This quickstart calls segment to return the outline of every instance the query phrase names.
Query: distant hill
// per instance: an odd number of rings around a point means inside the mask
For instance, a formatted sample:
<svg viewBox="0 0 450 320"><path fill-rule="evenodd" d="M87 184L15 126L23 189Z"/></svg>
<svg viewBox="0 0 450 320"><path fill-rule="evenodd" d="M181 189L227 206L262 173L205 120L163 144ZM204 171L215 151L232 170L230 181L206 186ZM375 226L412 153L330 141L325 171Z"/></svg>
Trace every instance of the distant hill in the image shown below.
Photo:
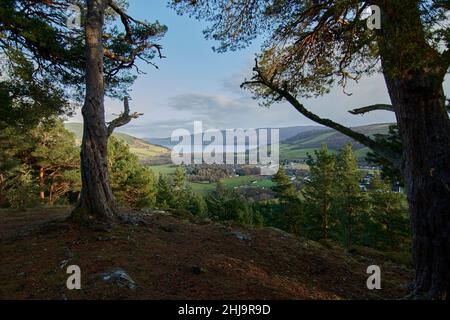
<svg viewBox="0 0 450 320"><path fill-rule="evenodd" d="M319 126L299 126L295 127L280 128L280 154L281 160L290 160L303 159L307 158L307 154L312 154L315 150L320 148L323 144L327 144L331 152L336 152L348 143L352 143L353 147L358 158L364 158L369 150L367 147L356 142L350 138L330 128ZM354 127L353 130L371 136L378 134L387 134L389 129L390 123L377 124ZM170 138L144 138L147 142L160 145L169 148L173 148L177 143L172 142ZM194 138L192 134L191 139Z"/></svg>
<svg viewBox="0 0 450 320"><path fill-rule="evenodd" d="M116 132L112 134L113 136L125 142L129 145L131 152L137 155L142 163L155 164L159 164L166 163L170 162L170 150L163 146L148 143L147 141L140 139L124 133ZM82 135L83 131L83 123L65 123L65 128L69 131L74 133L76 138L77 144L81 144Z"/></svg>
<svg viewBox="0 0 450 320"><path fill-rule="evenodd" d="M280 147L280 152L282 159L292 160L293 159L306 158L307 153L313 153L314 150L320 148L323 144L327 144L329 149L333 152L338 150L350 142L352 144L357 156L361 158L365 157L369 149L363 145L344 135L332 129L326 129L319 131L308 131L300 133L288 139L283 141ZM387 134L391 124L387 123L382 124L375 124L351 128L355 131L370 136L377 134Z"/></svg>
<svg viewBox="0 0 450 320"><path fill-rule="evenodd" d="M280 132L279 131L280 137L280 142L291 138L299 134L306 132L318 132L323 131L328 129L320 126L296 126L294 127L279 128ZM170 137L165 138L144 138L144 140L150 143L159 145L164 146L168 148L173 148L178 142L172 142ZM221 130L224 135L225 130ZM256 129L257 131L264 128L259 128L261 129Z"/></svg>
<svg viewBox="0 0 450 320"><path fill-rule="evenodd" d="M347 143L351 142L358 158L364 158L369 150L368 148L356 142L350 138L334 130L325 127L317 126L298 126L294 127L280 128L280 154L281 160L289 160L302 159L306 158L308 153L311 154L323 144L327 144L331 152L335 152L342 148ZM161 164L170 163L170 150L176 143L171 142L171 138L148 138L140 139L124 133L117 132L112 135L126 142L130 147L130 151L137 155L142 163L155 164ZM371 136L375 134L387 134L391 124L387 123L354 127L353 130ZM67 129L75 134L78 143L81 144L82 132L83 127L81 123L65 123Z"/></svg>

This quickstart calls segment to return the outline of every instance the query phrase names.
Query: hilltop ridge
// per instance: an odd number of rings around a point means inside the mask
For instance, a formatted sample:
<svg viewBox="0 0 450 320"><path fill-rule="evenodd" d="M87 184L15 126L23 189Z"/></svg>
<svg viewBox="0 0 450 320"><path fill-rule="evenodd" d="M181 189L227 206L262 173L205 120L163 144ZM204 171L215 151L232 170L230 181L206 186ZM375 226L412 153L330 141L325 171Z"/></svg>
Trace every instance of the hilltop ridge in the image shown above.
<svg viewBox="0 0 450 320"><path fill-rule="evenodd" d="M371 249L353 248L346 250L330 242L317 242L296 237L274 228L255 229L233 224L220 224L193 216L179 215L175 212L148 209L137 211L122 211L127 218L126 223L117 225L108 232L77 227L65 222L70 208L53 208L22 211L0 211L0 248L3 254L0 276L0 299L272 299L396 299L407 295L407 284L414 277L411 269L392 260L385 255ZM67 277L66 270L67 265L79 265L82 273L82 290L69 291L65 287ZM367 276L367 267L374 264L381 267L383 274L382 290L368 290L366 286ZM113 270L122 270L135 282L131 288L118 283L104 281L102 275Z"/></svg>

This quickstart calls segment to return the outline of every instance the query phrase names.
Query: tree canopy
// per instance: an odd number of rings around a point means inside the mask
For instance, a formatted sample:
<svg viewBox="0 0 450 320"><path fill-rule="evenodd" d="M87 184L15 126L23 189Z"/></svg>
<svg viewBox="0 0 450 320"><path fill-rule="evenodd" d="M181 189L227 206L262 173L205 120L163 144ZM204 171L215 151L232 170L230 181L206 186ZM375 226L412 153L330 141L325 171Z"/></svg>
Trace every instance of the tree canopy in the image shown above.
<svg viewBox="0 0 450 320"><path fill-rule="evenodd" d="M69 5L75 5L79 7L81 12L81 25L85 23L86 11L84 1L66 1L4 0L0 9L0 50L6 62L15 68L26 63L32 68L33 79L51 79L53 85L66 88L69 84L75 91L70 92L81 98L84 91L84 80L86 60L84 51L85 41L83 28L73 28L67 23ZM155 57L162 57L161 46L156 42L166 33L167 27L157 22L152 23L135 19L126 13L127 1L108 1L108 9L106 17L103 39L105 68L106 92L109 96L122 98L126 95L126 90L136 78L136 74L141 72L136 64L138 60L149 62ZM121 20L122 26L118 25L115 20Z"/></svg>

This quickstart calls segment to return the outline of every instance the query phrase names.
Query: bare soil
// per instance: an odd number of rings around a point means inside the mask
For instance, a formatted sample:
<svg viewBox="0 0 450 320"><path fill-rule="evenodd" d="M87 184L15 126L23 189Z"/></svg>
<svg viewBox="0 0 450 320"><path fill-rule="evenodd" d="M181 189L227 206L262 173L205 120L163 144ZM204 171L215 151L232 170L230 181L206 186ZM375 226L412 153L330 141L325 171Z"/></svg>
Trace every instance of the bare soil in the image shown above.
<svg viewBox="0 0 450 320"><path fill-rule="evenodd" d="M394 299L401 298L407 294L407 285L412 279L412 272L408 267L395 264L379 255L368 257L352 254L331 243L319 243L292 236L275 229L255 229L192 219L183 219L169 213L153 211L126 211L133 217L137 217L139 223L119 224L109 231L81 228L65 221L69 213L67 208L18 211L0 211L0 299ZM101 275L117 268L125 270L138 286L134 289L111 282L105 282ZM373 264L380 265L382 272L382 290L368 290L366 286L366 268ZM68 265L78 265L81 269L82 289L70 291L66 287Z"/></svg>

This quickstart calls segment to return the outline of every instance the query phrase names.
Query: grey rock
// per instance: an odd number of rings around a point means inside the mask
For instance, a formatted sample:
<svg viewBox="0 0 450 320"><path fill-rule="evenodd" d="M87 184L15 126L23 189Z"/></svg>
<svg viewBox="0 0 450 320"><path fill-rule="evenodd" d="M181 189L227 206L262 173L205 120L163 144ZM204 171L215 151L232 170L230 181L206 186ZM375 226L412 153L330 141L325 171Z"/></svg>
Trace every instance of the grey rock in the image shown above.
<svg viewBox="0 0 450 320"><path fill-rule="evenodd" d="M234 231L230 233L238 239L238 240L245 241L251 241L251 237L250 236L239 231Z"/></svg>
<svg viewBox="0 0 450 320"><path fill-rule="evenodd" d="M122 269L118 268L119 269L112 270L111 272L103 273L101 275L103 281L115 283L121 287L127 287L132 290L135 290L137 286L135 282L130 276L127 272Z"/></svg>
<svg viewBox="0 0 450 320"><path fill-rule="evenodd" d="M291 234L280 229L273 227L267 227L266 229L279 233L282 236L288 238L292 238L295 237Z"/></svg>

